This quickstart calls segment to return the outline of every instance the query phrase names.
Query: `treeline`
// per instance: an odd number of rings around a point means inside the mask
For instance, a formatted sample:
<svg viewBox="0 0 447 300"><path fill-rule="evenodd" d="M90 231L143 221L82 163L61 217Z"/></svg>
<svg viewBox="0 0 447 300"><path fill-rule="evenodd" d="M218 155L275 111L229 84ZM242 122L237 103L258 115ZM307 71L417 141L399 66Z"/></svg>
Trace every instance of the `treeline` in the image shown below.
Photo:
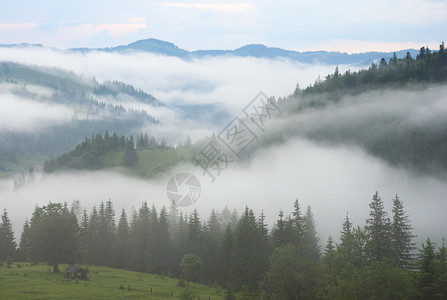
<svg viewBox="0 0 447 300"><path fill-rule="evenodd" d="M132 96L148 104L156 106L164 106L164 104L162 103L153 96L144 92L143 90L135 88L134 86L118 81L105 81L104 83L94 87L93 92L96 95L109 95L116 96L121 93Z"/></svg>
<svg viewBox="0 0 447 300"><path fill-rule="evenodd" d="M101 167L101 157L109 153L124 151L124 155L122 165L126 167L132 167L137 165L138 161L138 157L135 150L167 150L173 148L167 144L165 138L162 138L160 142L157 142L156 138L152 136L149 138L148 134L141 132L137 134L137 139L135 142L132 135L128 138L124 135L118 135L114 132L111 136L107 130L103 136L101 133L91 136L91 138L86 137L84 141L76 146L74 150L63 154L57 158L47 160L44 165L44 172L53 172L60 169L97 169ZM191 144L189 136L185 144Z"/></svg>
<svg viewBox="0 0 447 300"><path fill-rule="evenodd" d="M57 272L59 263L82 263L107 266L180 277L188 281L195 281L217 285L225 289L227 299L235 299L235 295L240 295L242 299L445 299L447 295L447 249L444 243L437 249L428 238L416 256L410 221L398 196L394 198L390 216L384 209L383 201L376 191L370 204L370 213L364 227L354 226L347 215L343 223L340 238L336 244L330 236L322 255L320 248L316 227L310 205L303 214L298 199L291 215L285 216L281 211L272 229L268 229L263 212L258 218L248 207L239 215L226 209L220 212L213 210L207 221L201 220L196 210L188 216L178 211L174 205L169 212L164 206L160 211L144 202L139 209L128 214L123 208L117 225L113 204L110 200L89 211L81 210L79 202L75 200L70 210L67 204L51 203L46 206L36 208L30 221L25 222L17 251L6 210L2 216L0 259L11 258L50 263Z"/></svg>
<svg viewBox="0 0 447 300"><path fill-rule="evenodd" d="M108 153L129 150L129 151L134 148L134 144L133 137L127 138L124 135L120 136L114 133L110 136L107 130L103 136L101 133L94 135L90 138L86 137L84 141L75 147L75 149L62 155L55 159L50 159L45 162L44 167L44 172L52 172L61 169L95 169L100 167L100 157Z"/></svg>
<svg viewBox="0 0 447 300"><path fill-rule="evenodd" d="M347 71L343 74L339 73L338 66L333 74L329 75L323 80L317 79L314 85L310 86L301 91L298 87L295 91L295 95L302 94L331 93L338 94L333 92L348 90L356 92L362 92L372 88L381 87L400 87L408 83L423 82L428 82L432 83L443 82L447 81L447 54L445 50L444 42L442 42L438 51L432 51L427 47L422 47L415 60L408 51L406 57L399 60L394 52L394 58L390 58L388 62L383 58L378 64L372 63L370 67L356 72Z"/></svg>

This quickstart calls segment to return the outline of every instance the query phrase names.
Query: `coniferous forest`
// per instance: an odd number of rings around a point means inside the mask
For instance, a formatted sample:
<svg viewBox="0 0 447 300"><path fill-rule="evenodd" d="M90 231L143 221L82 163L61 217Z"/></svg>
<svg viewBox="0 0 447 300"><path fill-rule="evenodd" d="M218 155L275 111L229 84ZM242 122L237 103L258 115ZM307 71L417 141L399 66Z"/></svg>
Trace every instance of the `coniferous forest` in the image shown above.
<svg viewBox="0 0 447 300"><path fill-rule="evenodd" d="M392 201L392 210L388 213L384 208L384 202L377 191L371 198L369 215L364 224L353 224L347 213L344 220L340 220L340 236L328 238L327 242L320 242L316 224L310 205L303 209L297 199L293 204L292 215L285 215L281 210L273 226L266 223L264 214L257 215L247 206L243 212L230 211L227 207L221 211L212 210L207 220L201 219L196 210L188 216L173 206L168 210L165 206L159 209L144 202L137 210L116 212L112 201L102 202L89 211L83 209L79 200L75 200L70 206L66 203L51 203L41 207L37 206L32 215L24 224L20 240L15 240L7 210L3 212L0 228L0 258L5 261L29 261L33 263L46 263L52 266L54 272L58 272L60 263L77 263L118 268L170 276L186 282L199 282L225 289L226 299L445 299L447 295L447 248L444 241L439 246L427 239L423 245L415 245L410 217L406 214L403 201L396 194Z"/></svg>

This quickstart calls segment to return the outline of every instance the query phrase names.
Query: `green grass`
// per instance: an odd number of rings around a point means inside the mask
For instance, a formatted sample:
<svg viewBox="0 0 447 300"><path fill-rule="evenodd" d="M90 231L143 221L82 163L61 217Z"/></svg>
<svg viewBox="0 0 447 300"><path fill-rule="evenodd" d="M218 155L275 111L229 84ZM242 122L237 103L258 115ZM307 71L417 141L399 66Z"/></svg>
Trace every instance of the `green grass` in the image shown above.
<svg viewBox="0 0 447 300"><path fill-rule="evenodd" d="M144 299L179 299L188 288L177 286L178 279L136 272L103 267L88 266L89 272L87 281L78 281L65 278L63 272L67 265L59 265L61 273L53 273L51 267L46 265L31 266L27 263L14 263L10 268L6 268L5 263L0 269L0 299L47 299ZM190 283L190 290L196 299L209 300L224 299L223 294L217 290L208 286L194 283ZM173 291L173 297L170 296Z"/></svg>
<svg viewBox="0 0 447 300"><path fill-rule="evenodd" d="M175 165L183 161L190 161L192 156L190 149L178 149L174 150L145 150L137 151L138 159L138 165L127 170L130 173L139 177L149 178L162 173L168 170ZM100 169L107 169L122 168L123 158L124 152L112 152L101 157Z"/></svg>
<svg viewBox="0 0 447 300"><path fill-rule="evenodd" d="M7 178L12 177L22 170L24 168L28 169L36 164L38 164L43 167L45 160L49 158L44 155L38 154L24 154L17 156L17 162L13 162L5 160L0 160L0 166L6 171L0 172L0 178Z"/></svg>

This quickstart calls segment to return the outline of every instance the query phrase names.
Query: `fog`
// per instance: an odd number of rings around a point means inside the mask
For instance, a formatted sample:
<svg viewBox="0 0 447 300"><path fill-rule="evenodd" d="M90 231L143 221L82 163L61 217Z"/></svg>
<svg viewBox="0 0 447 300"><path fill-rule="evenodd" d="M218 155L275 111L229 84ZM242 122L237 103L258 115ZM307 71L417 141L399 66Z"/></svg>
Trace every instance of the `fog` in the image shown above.
<svg viewBox="0 0 447 300"><path fill-rule="evenodd" d="M1 95L0 100L0 132L4 130L21 132L23 131L36 130L62 123L69 122L73 116L74 111L67 107L62 105L52 104L36 101L48 95L49 90L34 86L27 87L27 91L30 95L24 97L13 94L10 86L6 84L0 84L0 91Z"/></svg>
<svg viewBox="0 0 447 300"><path fill-rule="evenodd" d="M47 175L39 182L28 185L16 191L12 190L12 181L6 180L0 181L0 206L7 208L17 234L19 234L25 218L30 218L35 205L46 205L49 201L70 203L75 199L79 199L83 207L89 209L103 201L112 200L117 213L124 207L130 215L133 207L138 209L144 200L160 209L164 205L169 208L169 202L165 192L168 178L178 172L190 172L198 178L202 186L201 196L195 204L181 211L188 213L197 208L203 221L207 218L212 208L220 210L227 206L242 212L246 205L254 210L258 216L262 209L270 226L276 219L279 211L283 210L286 214L291 213L294 200L298 198L304 212L307 205L311 205L322 245L330 234L337 240L346 211L356 225L364 226L369 212L369 206L373 193L377 190L384 201L387 211L391 211L391 200L396 193L400 196L410 217L419 245L428 235L437 242L446 235L447 219L445 219L447 186L442 180L427 176L415 176L402 169L392 168L380 160L369 156L359 148L340 146L324 146L301 139L292 139L284 144L262 149L251 162L230 164L212 184L209 176L203 174L201 168L190 165L182 165L155 180L146 180L129 177L116 172L78 172Z"/></svg>
<svg viewBox="0 0 447 300"><path fill-rule="evenodd" d="M312 207L322 245L330 233L337 241L345 213L349 213L355 225L364 226L369 212L369 204L375 191L379 191L387 209L391 211L391 200L396 193L400 196L410 217L419 244L428 236L437 241L446 236L447 186L443 179L427 175L417 175L402 168L391 167L383 161L367 154L362 148L343 141L336 144L311 142L303 137L307 131L322 130L338 133L342 138L348 130L363 128L369 138L408 127L425 126L431 130L445 128L447 118L446 87L433 87L420 91L379 91L342 99L338 104L305 111L292 117L283 116L267 130L266 136L289 132L286 143L259 149L248 161L232 163L213 184L198 166L181 165L157 179L146 180L127 176L115 171L81 172L46 174L42 180L14 191L12 179L0 181L0 208L6 207L18 236L25 218L30 218L35 205L46 205L49 201L70 203L76 198L89 210L102 201L112 200L117 213L125 207L129 215L133 207L138 209L142 201L155 204L158 209L169 204L166 194L166 185L169 178L177 172L192 172L202 183L202 193L197 203L183 210L188 213L197 208L204 221L212 208L221 210L226 206L242 211L246 205L254 209L257 215L263 210L270 225L275 221L280 210L290 214L295 199L299 199L304 212L307 205ZM98 80L120 80L134 85L153 95L170 106L181 103L223 103L235 116L240 114L242 108L261 91L270 96L282 96L292 93L297 82L303 87L333 71L334 66L305 65L287 61L229 57L184 60L144 53L124 54L94 52L86 54L78 54L42 48L20 49L0 48L0 60L67 69L86 77L94 77ZM46 120L64 121L66 114L59 106L52 106L11 95L1 98L0 127L15 130L40 124L45 124ZM187 130L194 130L193 137L197 138L209 133L211 127L181 120L174 111L161 108L155 112L160 119L159 133L184 135ZM340 66L341 73L348 68L355 71L355 67ZM140 105L127 101L127 108ZM14 118L19 110L24 117Z"/></svg>
<svg viewBox="0 0 447 300"><path fill-rule="evenodd" d="M330 65L304 64L281 59L274 60L260 59L249 57L207 57L200 59L184 60L174 57L163 56L140 52L124 54L99 52L91 52L84 54L45 48L30 47L28 48L0 48L0 60L72 70L76 74L88 77L94 77L101 82L105 80L120 80L141 89L168 104L185 103L191 104L216 102L225 104L232 112L238 111L255 96L261 91L270 96L282 96L292 94L298 82L303 88L314 82L318 76L323 77L334 71L335 67ZM348 69L357 70L357 66L339 66L340 72Z"/></svg>

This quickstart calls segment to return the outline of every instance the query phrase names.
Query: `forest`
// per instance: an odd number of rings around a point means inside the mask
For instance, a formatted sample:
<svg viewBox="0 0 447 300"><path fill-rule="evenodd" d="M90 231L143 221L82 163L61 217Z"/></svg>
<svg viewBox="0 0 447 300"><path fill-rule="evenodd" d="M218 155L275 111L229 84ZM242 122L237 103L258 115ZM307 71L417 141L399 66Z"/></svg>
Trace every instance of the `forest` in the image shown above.
<svg viewBox="0 0 447 300"><path fill-rule="evenodd" d="M83 209L79 200L75 200L70 206L66 203L51 203L41 207L37 206L29 220L25 221L20 239L16 242L12 229L12 221L4 209L0 226L0 259L5 262L1 264L4 268L13 261L28 261L34 263L48 263L58 273L60 263L76 263L119 268L179 278L179 284L184 285L190 282L199 282L224 289L227 299L445 299L447 295L447 248L445 244L437 245L428 239L418 248L413 241L411 220L405 211L403 202L397 194L392 200L392 211L387 213L379 193L375 191L369 204L370 212L365 224L353 225L348 214L340 223L340 236L336 239L330 236L322 249L320 245L316 224L311 207L303 209L298 200L294 201L292 215L285 215L281 210L272 228L267 224L263 212L258 216L248 207L241 213L225 208L221 211L212 210L207 220L202 220L196 210L188 215L180 211L173 205L169 210L164 207L160 210L144 201L138 210L128 212L123 209L117 217L112 201L102 202L89 211Z"/></svg>

